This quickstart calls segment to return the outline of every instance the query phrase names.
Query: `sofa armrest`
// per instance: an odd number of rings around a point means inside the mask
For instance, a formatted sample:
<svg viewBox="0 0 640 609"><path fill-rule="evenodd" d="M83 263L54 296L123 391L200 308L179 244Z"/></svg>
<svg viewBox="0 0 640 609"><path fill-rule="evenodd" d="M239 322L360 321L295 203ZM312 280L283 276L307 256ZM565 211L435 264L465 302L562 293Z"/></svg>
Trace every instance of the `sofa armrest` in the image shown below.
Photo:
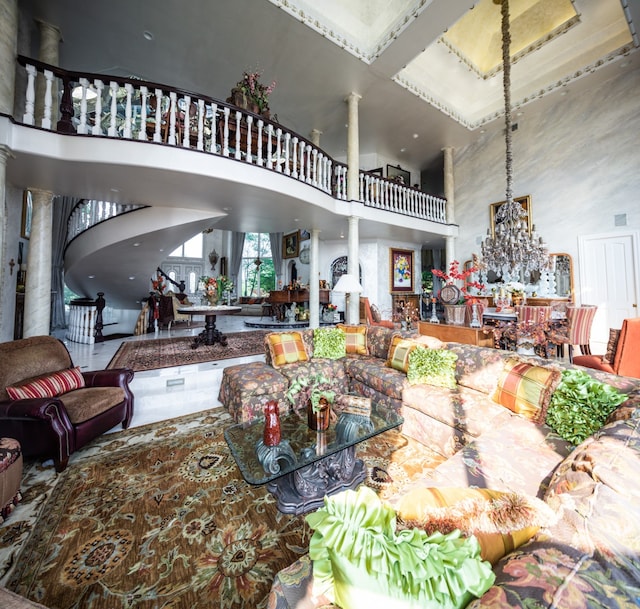
<svg viewBox="0 0 640 609"><path fill-rule="evenodd" d="M18 400L11 400L9 399L0 401L0 420L5 419L21 420L32 419L50 421L56 427L58 426L67 430L72 430L72 425L62 401L56 397L50 398L34 398Z"/></svg>
<svg viewBox="0 0 640 609"><path fill-rule="evenodd" d="M116 369L102 370L82 372L87 387L104 387L109 386L122 387L127 393L129 383L134 379L134 372L128 368L118 368Z"/></svg>

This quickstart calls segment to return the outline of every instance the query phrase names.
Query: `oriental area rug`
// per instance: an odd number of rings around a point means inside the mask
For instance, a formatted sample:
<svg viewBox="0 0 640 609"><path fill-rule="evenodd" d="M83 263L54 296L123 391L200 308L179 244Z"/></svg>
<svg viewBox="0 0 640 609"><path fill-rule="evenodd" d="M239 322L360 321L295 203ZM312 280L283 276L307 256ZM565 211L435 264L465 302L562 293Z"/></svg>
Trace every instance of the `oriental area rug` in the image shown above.
<svg viewBox="0 0 640 609"><path fill-rule="evenodd" d="M224 334L227 339L227 347L219 344L209 345L199 345L194 350L193 346L194 337L181 337L151 340L124 341L108 365L108 369L127 367L135 371L141 371L201 363L205 362L260 354L264 353L264 337L267 331L250 331Z"/></svg>
<svg viewBox="0 0 640 609"><path fill-rule="evenodd" d="M275 574L307 552L311 533L303 516L281 514L267 488L244 483L222 433L232 421L226 410L216 409L103 436L71 456L68 468L56 477L51 464L26 463L23 490L24 499L0 528L0 582L14 592L50 607L85 609L144 609L265 608ZM358 451L368 467L368 483L384 498L399 494L414 481L423 478L444 459L395 430L391 430L362 444Z"/></svg>

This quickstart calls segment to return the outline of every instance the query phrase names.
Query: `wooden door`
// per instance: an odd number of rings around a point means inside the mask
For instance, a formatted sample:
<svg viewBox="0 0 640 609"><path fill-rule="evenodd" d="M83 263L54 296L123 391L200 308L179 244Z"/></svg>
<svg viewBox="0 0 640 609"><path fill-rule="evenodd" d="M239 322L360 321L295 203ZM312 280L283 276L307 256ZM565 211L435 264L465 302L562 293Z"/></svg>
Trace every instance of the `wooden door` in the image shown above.
<svg viewBox="0 0 640 609"><path fill-rule="evenodd" d="M594 304L598 306L592 329L591 338L592 350L596 353L604 353L610 328L620 328L624 319L638 317L639 279L639 250L640 240L638 231L628 231L623 233L585 236L578 238L579 251L580 281L579 304Z"/></svg>

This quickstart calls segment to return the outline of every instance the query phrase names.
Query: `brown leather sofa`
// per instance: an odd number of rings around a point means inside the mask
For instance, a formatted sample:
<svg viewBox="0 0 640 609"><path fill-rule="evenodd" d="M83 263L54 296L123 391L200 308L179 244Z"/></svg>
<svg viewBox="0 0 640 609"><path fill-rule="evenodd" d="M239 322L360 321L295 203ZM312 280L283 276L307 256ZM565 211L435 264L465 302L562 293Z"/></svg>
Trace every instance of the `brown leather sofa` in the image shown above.
<svg viewBox="0 0 640 609"><path fill-rule="evenodd" d="M96 437L121 423L123 428L129 427L133 414L134 398L129 386L135 374L129 368L81 372L85 386L68 391L54 397L40 397L24 399L10 399L7 387L22 387L27 383L74 367L71 357L63 342L51 336L38 336L0 344L0 426L3 436L15 438L20 442L25 457L53 458L56 471L64 471L70 455Z"/></svg>

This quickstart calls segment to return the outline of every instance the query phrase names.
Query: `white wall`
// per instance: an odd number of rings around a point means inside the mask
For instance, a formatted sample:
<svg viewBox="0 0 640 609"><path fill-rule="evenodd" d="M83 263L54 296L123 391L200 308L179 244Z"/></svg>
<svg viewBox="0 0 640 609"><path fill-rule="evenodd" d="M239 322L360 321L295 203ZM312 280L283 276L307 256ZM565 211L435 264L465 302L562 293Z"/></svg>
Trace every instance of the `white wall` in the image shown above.
<svg viewBox="0 0 640 609"><path fill-rule="evenodd" d="M588 95L559 95L542 116L529 116L524 106L522 116L513 115L519 129L513 133L514 181L514 196L532 195L532 218L538 232L546 241L551 252L567 252L573 257L576 294L580 294L579 277L578 236L640 228L640 113L637 108L640 95L640 68L631 72L621 71L599 88L590 90ZM489 226L489 204L505 199L504 139L502 126L497 126L471 146L455 151L454 171L455 183L456 217L461 229L456 244L456 258L461 261L470 259L473 252L480 253L480 244ZM614 216L626 213L627 226L615 227Z"/></svg>

